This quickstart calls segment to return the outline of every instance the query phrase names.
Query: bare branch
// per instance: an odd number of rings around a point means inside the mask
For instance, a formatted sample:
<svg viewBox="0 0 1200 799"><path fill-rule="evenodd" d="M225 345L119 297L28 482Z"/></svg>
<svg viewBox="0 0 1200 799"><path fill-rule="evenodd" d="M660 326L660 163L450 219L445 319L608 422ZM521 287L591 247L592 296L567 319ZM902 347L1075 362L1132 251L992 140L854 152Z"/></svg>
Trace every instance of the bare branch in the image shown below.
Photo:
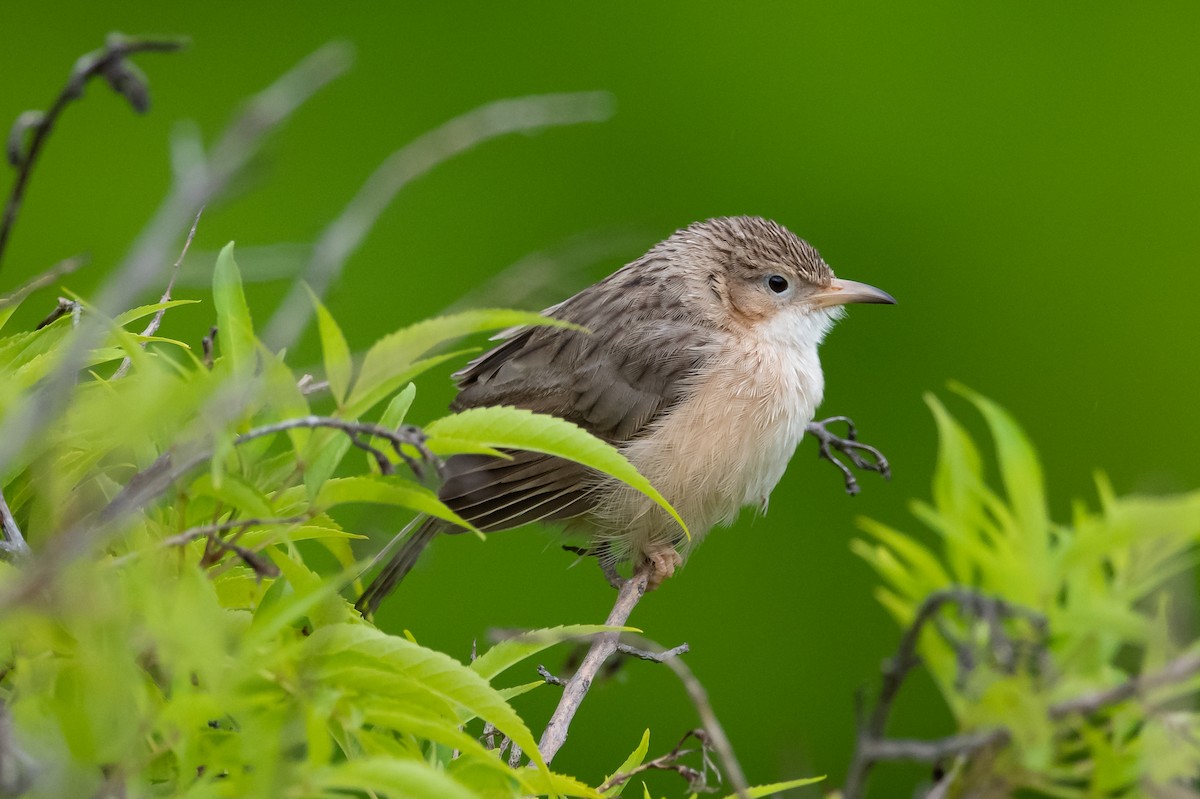
<svg viewBox="0 0 1200 799"><path fill-rule="evenodd" d="M243 531L249 527L298 524L308 521L311 517L307 514L287 517L277 518L252 518L229 521L222 523L196 526L169 537L160 542L160 547L182 546L200 537L217 535L232 530Z"/></svg>
<svg viewBox="0 0 1200 799"><path fill-rule="evenodd" d="M1112 688L1084 695L1052 705L1048 712L1052 719L1061 720L1073 715L1092 715L1106 708L1147 693L1159 687L1178 684L1200 673L1200 651L1194 651L1178 657L1169 662L1161 669L1148 675L1135 677Z"/></svg>
<svg viewBox="0 0 1200 799"><path fill-rule="evenodd" d="M617 649L619 633L612 632L596 635L581 665L572 677L568 680L559 703L542 735L538 749L548 765L566 740L570 724L600 668ZM625 625L630 615L646 591L650 574L650 566L646 564L635 570L634 574L621 586L617 599L605 622L607 626L620 627Z"/></svg>
<svg viewBox="0 0 1200 799"><path fill-rule="evenodd" d="M391 154L372 174L339 216L323 232L314 247L303 273L276 311L266 328L263 339L271 349L289 346L304 329L312 313L312 305L302 285L308 285L319 298L337 277L346 261L357 249L379 216L402 189L443 162L484 142L509 133L538 130L548 127L602 121L610 117L613 105L611 95L603 91L533 96L497 101L472 110L445 123Z"/></svg>
<svg viewBox="0 0 1200 799"><path fill-rule="evenodd" d="M84 56L77 61L67 82L46 112L26 112L19 117L8 140L8 160L18 171L0 220L0 264L22 204L30 176L39 154L63 111L73 101L81 97L84 85L94 77L103 76L113 85L114 89L126 96L137 111L142 112L147 108L146 87L126 60L129 56L143 52L170 52L180 49L185 43L181 40L145 39L131 38L114 32L108 36L102 49ZM30 137L27 146L21 146L26 134Z"/></svg>
<svg viewBox="0 0 1200 799"><path fill-rule="evenodd" d="M204 209L203 206L197 213L179 256L175 262L166 288L160 298L159 302L164 304L170 301L172 292L174 286L184 259L193 241L199 221ZM159 328L167 308L163 307L156 312L150 322L142 332L143 337L153 336ZM130 357L126 356L114 374L112 380L121 379L128 371L132 362ZM141 347L145 348L147 342L142 342Z"/></svg>
<svg viewBox="0 0 1200 799"><path fill-rule="evenodd" d="M670 658L688 653L690 649L688 643L683 643L671 649L660 652L654 652L634 647L624 643L618 643L616 651L620 654L652 662L661 663Z"/></svg>
<svg viewBox="0 0 1200 799"><path fill-rule="evenodd" d="M5 560L15 560L25 558L29 553L29 548L15 520L4 496L2 488L0 490L0 556Z"/></svg>
<svg viewBox="0 0 1200 799"><path fill-rule="evenodd" d="M567 687L568 681L554 675L543 665L539 664L537 667L537 672L547 684L563 687Z"/></svg>
<svg viewBox="0 0 1200 799"><path fill-rule="evenodd" d="M386 475L395 473L394 466L385 453L363 440L361 436L373 436L387 440L395 453L419 477L423 475L423 469L418 461L404 451L403 446L410 446L417 450L423 460L437 465L439 461L425 445L425 435L418 427L406 425L394 430L377 424L345 420L332 417L308 416L291 419L257 428L237 437L234 443L241 444L260 437L298 428L329 428L339 430L347 435L355 446L371 454L382 473Z"/></svg>
<svg viewBox="0 0 1200 799"><path fill-rule="evenodd" d="M77 301L63 297L59 297L55 308L35 326L35 330L40 330L48 326L59 319L69 314L74 316L81 307Z"/></svg>

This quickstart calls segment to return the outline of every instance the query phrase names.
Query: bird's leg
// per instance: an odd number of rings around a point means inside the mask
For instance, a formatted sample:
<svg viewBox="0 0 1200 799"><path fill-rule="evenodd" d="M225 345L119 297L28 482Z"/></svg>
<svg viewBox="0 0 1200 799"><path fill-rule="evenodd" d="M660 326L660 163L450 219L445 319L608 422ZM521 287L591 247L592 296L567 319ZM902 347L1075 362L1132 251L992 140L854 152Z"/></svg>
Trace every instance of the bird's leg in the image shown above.
<svg viewBox="0 0 1200 799"><path fill-rule="evenodd" d="M859 492L859 485L850 468L834 454L833 449L847 458L854 467L861 470L878 472L889 480L891 475L889 463L883 454L875 447L857 441L857 432L852 420L845 416L834 416L823 420L810 422L806 427L806 431L819 441L818 457L826 459L835 465L843 474L847 493L853 495ZM839 436L828 429L833 423L844 423L847 428L845 437Z"/></svg>
<svg viewBox="0 0 1200 799"><path fill-rule="evenodd" d="M616 568L616 563L609 555L608 548L602 544L596 547L582 547L570 545L562 545L562 549L575 554L580 557L595 557L607 582L615 589L620 590L625 581Z"/></svg>

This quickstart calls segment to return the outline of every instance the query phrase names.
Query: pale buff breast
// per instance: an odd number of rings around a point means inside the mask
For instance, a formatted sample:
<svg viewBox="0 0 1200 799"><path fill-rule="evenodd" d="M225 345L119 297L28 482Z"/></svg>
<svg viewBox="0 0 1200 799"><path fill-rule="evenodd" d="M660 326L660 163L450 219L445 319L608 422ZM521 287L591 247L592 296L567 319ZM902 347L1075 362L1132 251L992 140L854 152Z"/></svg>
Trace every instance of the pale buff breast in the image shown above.
<svg viewBox="0 0 1200 799"><path fill-rule="evenodd" d="M774 489L823 396L824 385L816 345L832 321L824 315L781 314L748 334L731 338L706 374L697 378L694 393L658 423L653 431L622 448L626 455L687 521L693 537L683 548L686 553L713 526L733 522L742 506L753 504L765 509L770 492ZM626 487L612 492L610 500L589 514L602 539L609 541L616 561L657 549L678 537L680 528L644 496Z"/></svg>

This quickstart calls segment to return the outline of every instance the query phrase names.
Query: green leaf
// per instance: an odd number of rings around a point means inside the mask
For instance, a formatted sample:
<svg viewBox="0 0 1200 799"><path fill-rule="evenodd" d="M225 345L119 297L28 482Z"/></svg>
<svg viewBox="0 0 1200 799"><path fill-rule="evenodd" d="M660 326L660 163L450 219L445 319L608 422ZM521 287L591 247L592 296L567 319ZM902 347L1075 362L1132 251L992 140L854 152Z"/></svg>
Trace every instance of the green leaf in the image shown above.
<svg viewBox="0 0 1200 799"><path fill-rule="evenodd" d="M578 638L595 635L606 632L641 632L635 628L600 625L568 625L532 631L502 640L478 657L470 664L470 668L482 677L490 681L514 665L559 643Z"/></svg>
<svg viewBox="0 0 1200 799"><path fill-rule="evenodd" d="M165 310L184 305L198 304L200 300L171 300L163 302L158 302L137 307L120 314L113 319L116 326L123 327L140 319L156 314L161 310Z"/></svg>
<svg viewBox="0 0 1200 799"><path fill-rule="evenodd" d="M432 448L439 437L455 440L473 440L488 447L535 451L556 456L577 462L617 479L650 498L670 515L690 539L690 533L681 517L667 501L636 469L620 451L574 424L565 420L512 407L489 407L471 409L436 420L425 428Z"/></svg>
<svg viewBox="0 0 1200 799"><path fill-rule="evenodd" d="M392 431L398 429L403 423L415 397L416 389L414 383L410 383L393 397L377 424ZM384 451L390 450L391 443L380 437L372 435L369 444L373 448ZM369 469L378 474L379 468L374 458L368 453L364 453Z"/></svg>
<svg viewBox="0 0 1200 799"><path fill-rule="evenodd" d="M1023 430L1007 412L994 402L958 383L951 383L951 389L971 401L985 418L995 442L1000 471L1009 502L1015 511L1019 526L1025 540L1031 548L1028 554L1031 564L1043 563L1048 560L1049 542L1049 526L1041 465L1034 448Z"/></svg>
<svg viewBox="0 0 1200 799"><path fill-rule="evenodd" d="M326 376L329 383L331 392L338 406L342 406L351 383L353 368L350 351L345 338L339 326L314 292L308 286L304 286L308 292L316 313Z"/></svg>
<svg viewBox="0 0 1200 799"><path fill-rule="evenodd" d="M751 787L747 789L746 795L752 799L758 799L795 788L817 783L826 779L826 775L816 777L799 779ZM738 794L731 794L725 799L739 799Z"/></svg>
<svg viewBox="0 0 1200 799"><path fill-rule="evenodd" d="M311 785L316 789L345 791L358 791L375 795L381 794L393 799L480 799L479 795L471 791L446 774L419 760L402 760L383 757L354 759L324 768L311 776Z"/></svg>
<svg viewBox="0 0 1200 799"><path fill-rule="evenodd" d="M483 309L424 320L382 338L368 350L363 362L358 381L347 404L349 416L359 416L404 383L412 379L411 369L421 356L446 341L484 331L533 325L544 325L577 328L578 326L531 312Z"/></svg>
<svg viewBox="0 0 1200 799"><path fill-rule="evenodd" d="M316 505L322 508L349 503L368 503L400 506L443 519L469 530L474 530L473 526L444 505L430 489L402 478L377 476L356 476L326 480L315 501Z"/></svg>
<svg viewBox="0 0 1200 799"><path fill-rule="evenodd" d="M341 624L318 629L307 640L310 656L317 659L343 653L357 664L378 663L381 670L397 679L409 681L420 687L430 696L445 701L462 710L491 722L525 751L540 768L545 768L532 733L508 703L477 673L445 654L424 648L399 637L387 635L365 624Z"/></svg>
<svg viewBox="0 0 1200 799"><path fill-rule="evenodd" d="M214 303L217 316L218 338L223 356L228 359L233 373L243 375L252 372L255 363L256 345L250 313L244 293L240 273L233 255L234 243L230 242L220 252L214 269L213 286Z"/></svg>
<svg viewBox="0 0 1200 799"><path fill-rule="evenodd" d="M607 776L606 780L617 774L628 773L642 764L648 751L650 739L650 731L647 727L637 747L615 771ZM620 796L628 782L626 781L607 790L604 795L610 797Z"/></svg>

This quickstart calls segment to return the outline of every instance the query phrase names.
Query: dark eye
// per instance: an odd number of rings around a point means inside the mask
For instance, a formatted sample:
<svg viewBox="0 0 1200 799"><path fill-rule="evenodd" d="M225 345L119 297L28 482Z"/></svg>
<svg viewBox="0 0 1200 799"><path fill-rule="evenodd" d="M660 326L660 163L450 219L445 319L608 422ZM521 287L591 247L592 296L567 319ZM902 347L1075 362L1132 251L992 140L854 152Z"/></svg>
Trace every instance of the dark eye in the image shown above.
<svg viewBox="0 0 1200 799"><path fill-rule="evenodd" d="M786 291L789 285L787 279L780 275L772 275L767 278L767 285L771 291L780 294Z"/></svg>

